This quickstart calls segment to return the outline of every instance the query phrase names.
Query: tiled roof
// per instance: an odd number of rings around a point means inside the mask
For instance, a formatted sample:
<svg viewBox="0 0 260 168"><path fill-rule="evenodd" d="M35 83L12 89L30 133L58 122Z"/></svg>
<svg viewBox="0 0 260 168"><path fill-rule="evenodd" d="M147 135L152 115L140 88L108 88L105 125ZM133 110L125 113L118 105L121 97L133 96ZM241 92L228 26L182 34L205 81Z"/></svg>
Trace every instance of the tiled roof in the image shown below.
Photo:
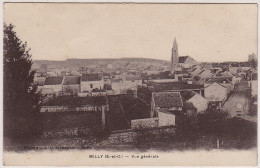
<svg viewBox="0 0 260 168"><path fill-rule="evenodd" d="M64 79L63 84L66 85L73 85L80 84L80 76L65 76Z"/></svg>
<svg viewBox="0 0 260 168"><path fill-rule="evenodd" d="M194 72L195 70L199 70L199 69L195 67L196 68L194 68L189 72Z"/></svg>
<svg viewBox="0 0 260 168"><path fill-rule="evenodd" d="M155 92L164 91L172 91L177 90L175 91L188 90L201 89L201 91L204 87L204 85L190 84L188 84L184 82L171 82L167 83L156 83L152 84L153 88L153 89Z"/></svg>
<svg viewBox="0 0 260 168"><path fill-rule="evenodd" d="M224 73L223 71L223 76L226 77L231 77L236 76L234 74L229 71L225 71Z"/></svg>
<svg viewBox="0 0 260 168"><path fill-rule="evenodd" d="M206 88L214 84L216 84L222 86L224 88L225 88L227 87L223 85L220 83L214 82L205 87Z"/></svg>
<svg viewBox="0 0 260 168"><path fill-rule="evenodd" d="M82 74L81 82L82 81L98 81L102 80L102 74L96 73L93 73L89 74Z"/></svg>
<svg viewBox="0 0 260 168"><path fill-rule="evenodd" d="M212 71L208 69L203 69L199 74L206 73L213 74L210 72Z"/></svg>
<svg viewBox="0 0 260 168"><path fill-rule="evenodd" d="M57 77L46 77L44 85L60 85L62 83L63 77L59 77L61 76Z"/></svg>
<svg viewBox="0 0 260 168"><path fill-rule="evenodd" d="M207 78L205 81L205 83L215 83L213 82L222 83L231 83L232 79L232 77L230 78L216 77L214 78Z"/></svg>
<svg viewBox="0 0 260 168"><path fill-rule="evenodd" d="M188 57L189 56L180 56L179 59L179 63L185 63L185 62Z"/></svg>
<svg viewBox="0 0 260 168"><path fill-rule="evenodd" d="M199 71L199 74L203 73L205 70L204 68L200 73Z"/></svg>
<svg viewBox="0 0 260 168"><path fill-rule="evenodd" d="M155 104L156 107L165 108L178 108L183 106L183 105L180 93L178 92L154 92L153 95L154 100Z"/></svg>
<svg viewBox="0 0 260 168"><path fill-rule="evenodd" d="M186 101L193 97L196 93L193 91L181 91L180 93L184 101L185 100Z"/></svg>

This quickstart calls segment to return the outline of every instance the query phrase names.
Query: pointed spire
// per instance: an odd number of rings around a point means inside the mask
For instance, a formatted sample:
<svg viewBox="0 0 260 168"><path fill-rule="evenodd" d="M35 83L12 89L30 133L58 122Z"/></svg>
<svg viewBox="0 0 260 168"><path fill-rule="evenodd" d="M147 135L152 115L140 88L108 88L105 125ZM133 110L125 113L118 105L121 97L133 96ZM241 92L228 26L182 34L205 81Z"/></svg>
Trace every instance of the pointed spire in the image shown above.
<svg viewBox="0 0 260 168"><path fill-rule="evenodd" d="M176 36L175 38L174 36L174 40L173 45L176 46L177 46Z"/></svg>

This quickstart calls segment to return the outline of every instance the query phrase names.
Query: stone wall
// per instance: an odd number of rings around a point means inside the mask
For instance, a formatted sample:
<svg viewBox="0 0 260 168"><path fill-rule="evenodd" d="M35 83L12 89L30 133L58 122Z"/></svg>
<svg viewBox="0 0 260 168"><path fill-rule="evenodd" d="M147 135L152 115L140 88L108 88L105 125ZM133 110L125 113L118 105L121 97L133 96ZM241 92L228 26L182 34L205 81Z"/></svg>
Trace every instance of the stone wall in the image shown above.
<svg viewBox="0 0 260 168"><path fill-rule="evenodd" d="M108 94L105 92L92 92L92 96L106 96Z"/></svg>
<svg viewBox="0 0 260 168"><path fill-rule="evenodd" d="M141 119L131 120L131 129L138 129L149 128L158 127L159 125L159 119L158 117L156 118L151 118Z"/></svg>
<svg viewBox="0 0 260 168"><path fill-rule="evenodd" d="M80 92L82 93L77 93L78 95L78 97L86 97L91 96L91 92Z"/></svg>
<svg viewBox="0 0 260 168"><path fill-rule="evenodd" d="M165 127L162 127L150 128L139 130L135 130L131 129L125 130L116 131L112 132L108 139L103 142L105 144L109 144L126 143L133 143L137 141L138 141L144 137L148 138L151 137L156 139L160 139L163 135L167 135L172 136L175 134L176 127L174 126L169 126Z"/></svg>
<svg viewBox="0 0 260 168"><path fill-rule="evenodd" d="M41 115L44 127L44 136L51 137L72 136L88 135L97 132L102 131L102 129L104 125L102 122L102 112L66 112L60 113L55 112L51 113L41 113Z"/></svg>
<svg viewBox="0 0 260 168"><path fill-rule="evenodd" d="M62 129L56 129L46 130L43 135L46 138L51 138L68 137L72 137L89 136L93 136L93 130L88 128L66 128Z"/></svg>
<svg viewBox="0 0 260 168"><path fill-rule="evenodd" d="M100 107L101 106L85 105L84 106L76 107L59 106L42 106L40 110L41 113L48 112L75 112L73 111L78 112L84 112L101 111L103 108L106 111L110 110L109 109L109 105L103 105Z"/></svg>
<svg viewBox="0 0 260 168"><path fill-rule="evenodd" d="M114 92L111 90L104 92L83 92L77 93L79 97L87 97L90 96L88 97L95 96L101 96L114 95Z"/></svg>

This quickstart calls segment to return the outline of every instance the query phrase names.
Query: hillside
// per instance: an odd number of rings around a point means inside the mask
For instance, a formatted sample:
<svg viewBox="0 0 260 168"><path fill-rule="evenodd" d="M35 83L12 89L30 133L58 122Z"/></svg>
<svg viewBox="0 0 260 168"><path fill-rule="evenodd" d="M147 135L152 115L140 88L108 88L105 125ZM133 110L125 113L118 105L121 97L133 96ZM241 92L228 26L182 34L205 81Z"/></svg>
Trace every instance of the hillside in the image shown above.
<svg viewBox="0 0 260 168"><path fill-rule="evenodd" d="M67 68L74 68L82 66L92 66L106 65L110 64L116 67L121 66L123 66L131 64L138 64L140 65L145 64L143 65L152 64L156 64L167 65L170 63L169 61L153 59L145 58L120 58L118 59L69 59L62 61L41 60L33 60L33 69L37 69L41 66L39 65L45 64L49 67L47 68L62 68L60 67Z"/></svg>

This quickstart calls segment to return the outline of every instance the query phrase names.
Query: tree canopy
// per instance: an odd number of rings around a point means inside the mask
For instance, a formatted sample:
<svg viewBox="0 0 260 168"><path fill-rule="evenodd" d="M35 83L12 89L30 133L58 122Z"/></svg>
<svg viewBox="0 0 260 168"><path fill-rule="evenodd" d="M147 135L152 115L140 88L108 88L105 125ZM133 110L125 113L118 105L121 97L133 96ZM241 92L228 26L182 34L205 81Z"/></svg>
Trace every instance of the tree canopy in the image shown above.
<svg viewBox="0 0 260 168"><path fill-rule="evenodd" d="M13 24L8 25L4 24L3 54L3 58L4 82L4 132L10 134L17 134L11 131L18 129L21 125L18 125L19 121L23 121L25 125L31 123L27 121L33 120L33 110L37 105L39 100L39 96L36 92L36 87L33 83L34 75L35 71L31 71L32 61L31 57L30 50L27 46L27 42L22 42L18 37L14 29L15 28Z"/></svg>

